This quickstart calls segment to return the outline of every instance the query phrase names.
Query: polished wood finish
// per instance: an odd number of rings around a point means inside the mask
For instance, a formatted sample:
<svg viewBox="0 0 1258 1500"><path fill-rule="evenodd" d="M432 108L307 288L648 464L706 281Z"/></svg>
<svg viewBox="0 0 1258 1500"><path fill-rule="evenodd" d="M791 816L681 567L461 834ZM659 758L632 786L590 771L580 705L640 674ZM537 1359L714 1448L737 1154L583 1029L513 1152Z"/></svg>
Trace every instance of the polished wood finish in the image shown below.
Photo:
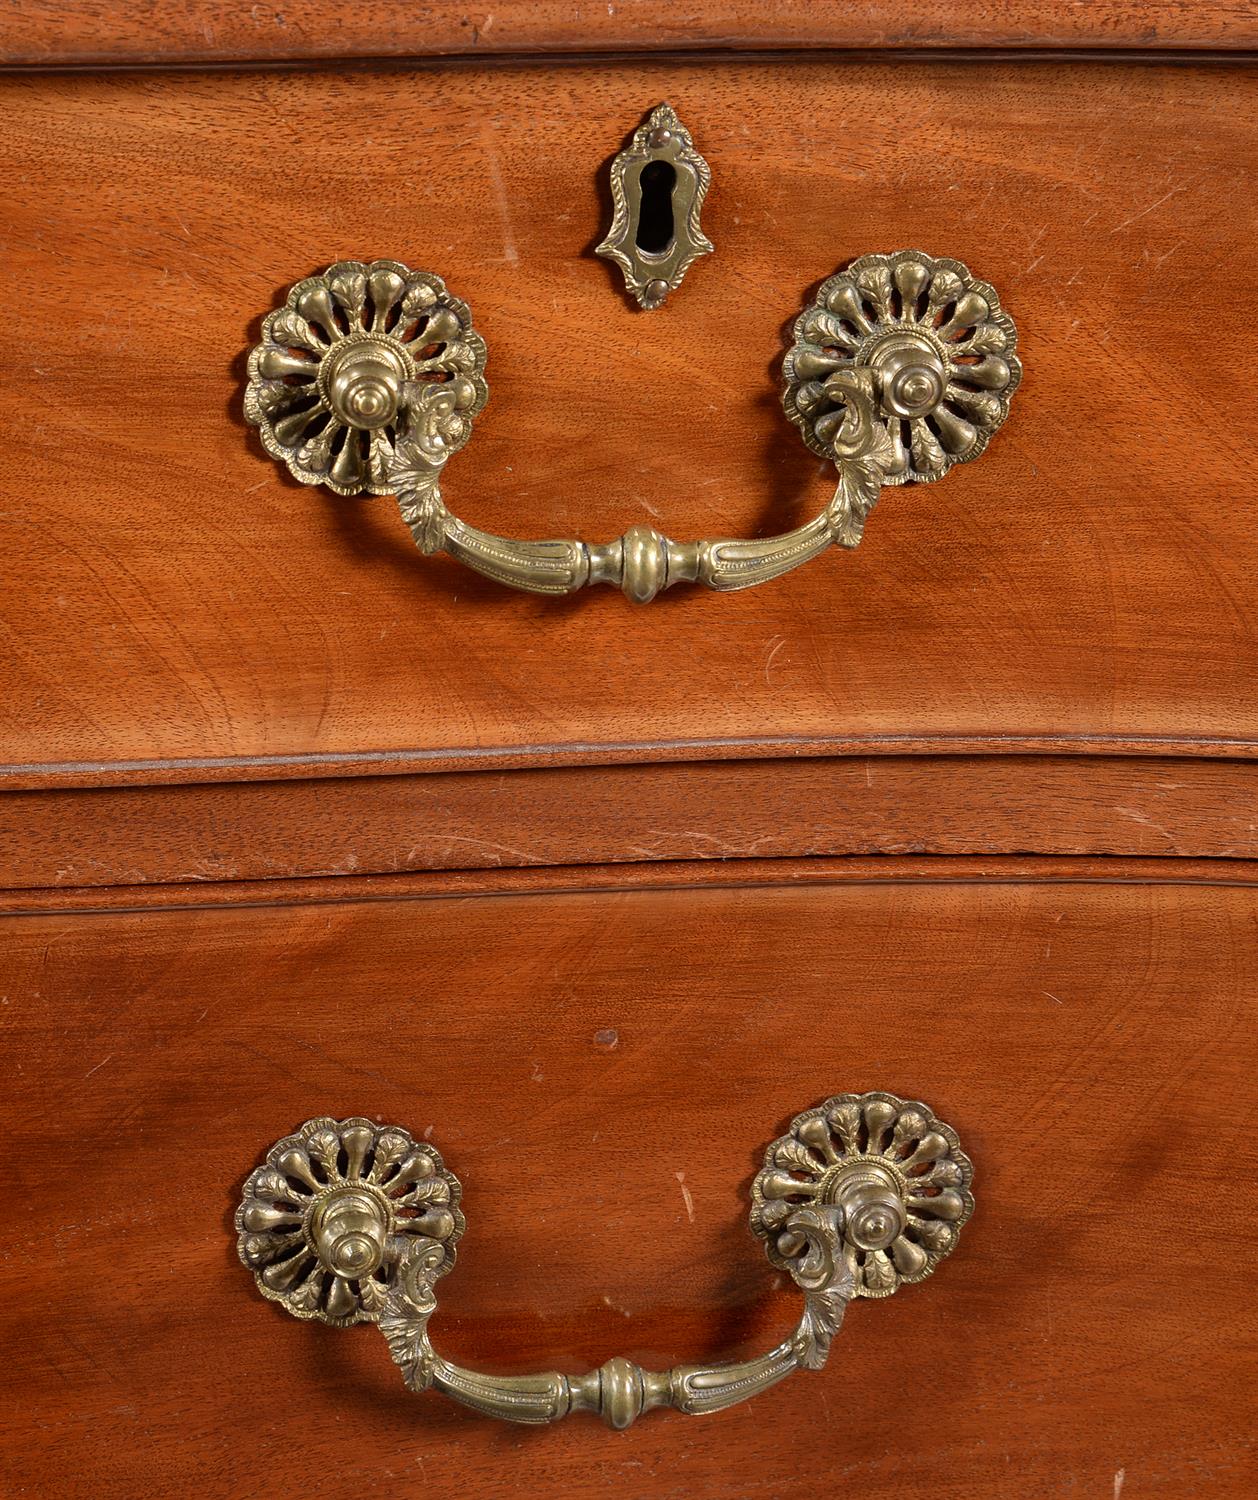
<svg viewBox="0 0 1258 1500"><path fill-rule="evenodd" d="M365 1485L485 1494L777 1496L852 1486L915 1500L969 1500L1057 1494L1248 1497L1256 1485L1250 1439L1254 1250L1242 1208L1254 1094L1257 888L972 883L582 894L14 919L0 925L7 1043L15 1060L2 1110L11 1192L22 1209L0 1268L9 1493L102 1498L290 1493L342 1497ZM651 1363L759 1350L787 1327L797 1308L747 1233L745 1193L760 1151L796 1110L838 1088L878 1086L922 1096L958 1127L975 1159L978 1210L957 1252L929 1285L853 1311L829 1368L703 1422L655 1417L621 1437L575 1420L543 1434L496 1428L439 1400L407 1397L376 1333L301 1326L259 1300L235 1258L228 1225L242 1178L271 1140L315 1111L362 1112L429 1131L465 1183L469 1228L436 1325L451 1354L504 1372L552 1362L572 1371L621 1351Z"/></svg>
<svg viewBox="0 0 1258 1500"><path fill-rule="evenodd" d="M1241 49L1258 47L1258 17L1243 0L1086 0L976 0L963 8L938 0L787 0L724 0L688 8L663 0L504 0L474 9L457 0L431 0L420 7L393 0L364 0L349 7L331 0L291 0L266 5L234 0L153 0L123 10L108 0L8 0L0 12L0 60L10 65L114 65L139 62L160 64L393 57L664 50L844 48L882 50L996 47L1015 49Z"/></svg>
<svg viewBox="0 0 1258 1500"><path fill-rule="evenodd" d="M0 372L13 503L4 508L6 688L0 707L0 760L21 767L448 750L641 744L661 753L715 740L1072 736L1099 750L1140 738L1258 741L1254 589L1258 545L1246 459L1252 331L1245 286L1255 234L1255 74L1241 67L805 61L691 64L640 62L541 69L5 78L0 184L7 210L8 358ZM1020 327L1028 374L1009 421L982 459L930 487L885 492L861 548L744 595L667 597L639 611L608 590L562 604L515 595L415 551L391 501L340 501L288 482L241 424L239 372L259 317L295 277L344 254L392 253L445 273L489 338L491 399L471 444L446 474L452 500L472 521L506 532L606 537L639 520L684 536L780 529L814 508L828 484L778 408L783 331L816 281L856 254L911 243L959 256L996 282ZM705 224L717 246L662 313L633 311L590 248L605 226L604 163L645 107L669 96L714 168Z"/></svg>
<svg viewBox="0 0 1258 1500"><path fill-rule="evenodd" d="M863 854L1046 854L1258 858L1258 764L1252 761L1064 757L866 757L565 768L560 769L17 792L0 796L0 889L315 877L445 869Z"/></svg>

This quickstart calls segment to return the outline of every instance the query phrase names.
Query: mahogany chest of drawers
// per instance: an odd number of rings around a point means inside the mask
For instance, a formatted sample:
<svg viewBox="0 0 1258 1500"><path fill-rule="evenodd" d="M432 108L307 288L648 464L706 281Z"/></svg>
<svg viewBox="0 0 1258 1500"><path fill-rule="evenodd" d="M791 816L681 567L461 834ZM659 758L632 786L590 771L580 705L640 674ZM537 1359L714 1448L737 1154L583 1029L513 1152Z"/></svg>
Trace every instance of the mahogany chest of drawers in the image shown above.
<svg viewBox="0 0 1258 1500"><path fill-rule="evenodd" d="M1252 1134L1258 970L1258 530L1251 444L1258 20L1233 4L670 5L153 5L130 11L65 0L0 20L6 316L0 785L0 984L11 1223L3 1260L6 1496L357 1496L368 1490L642 1496L1239 1497L1254 1494ZM438 276L476 324L429 437L460 448L458 380L471 381L476 431L442 485L475 537L628 537L564 556L718 575L722 554L666 538L789 535L828 503L834 468L782 412L782 360L811 304L819 359L842 363L843 269L908 249L926 265L970 267L1016 335L1022 382L986 452L932 484L887 482L862 538L752 589L674 588L639 606L609 587L544 598L417 550L394 500L303 483L272 462L244 393L291 288L339 266L401 266L423 338ZM710 169L699 257L660 307L643 309L598 249L613 216L613 158L666 99ZM917 289L891 259L887 314L907 324ZM426 1344L429 1294L459 1252ZM811 1292L805 1261L845 1246ZM958 368L978 427L986 395ZM918 463L909 417L888 429Z"/></svg>

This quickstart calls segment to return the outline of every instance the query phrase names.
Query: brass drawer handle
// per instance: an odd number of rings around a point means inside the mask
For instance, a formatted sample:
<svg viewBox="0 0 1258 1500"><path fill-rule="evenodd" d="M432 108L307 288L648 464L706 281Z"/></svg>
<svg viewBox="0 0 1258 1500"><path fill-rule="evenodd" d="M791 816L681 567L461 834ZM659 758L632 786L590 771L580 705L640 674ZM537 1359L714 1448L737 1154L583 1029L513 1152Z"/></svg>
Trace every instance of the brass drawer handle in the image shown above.
<svg viewBox="0 0 1258 1500"><path fill-rule="evenodd" d="M795 326L795 341L784 362L784 407L808 446L838 469L837 490L824 511L804 526L771 539L676 541L638 524L610 543L510 539L472 527L448 511L438 486L445 464L466 442L487 399L485 343L472 326L470 310L437 277L393 261L343 262L290 288L285 305L264 319L262 341L250 354L244 410L269 453L305 484L325 484L339 495L394 493L417 544L425 555L443 551L501 584L543 595L566 595L595 582L617 585L634 602L645 602L678 582L696 582L720 592L744 588L778 577L836 544L855 548L882 486L940 479L953 464L976 458L1005 419L1021 375L1015 326L990 285L977 280L962 263L910 250L866 256L825 282Z"/></svg>
<svg viewBox="0 0 1258 1500"><path fill-rule="evenodd" d="M799 1369L821 1369L851 1298L886 1298L906 1283L921 1282L952 1249L973 1210L972 1167L953 1130L922 1104L878 1092L837 1096L795 1118L788 1133L771 1144L752 1186L751 1228L773 1264L791 1275L805 1299L796 1330L769 1353L743 1363L682 1365L657 1373L619 1356L581 1377L551 1371L508 1377L483 1374L456 1365L435 1352L427 1329L436 1307L435 1282L452 1267L465 1222L459 1207L462 1188L434 1148L399 1127L377 1125L365 1119L314 1119L275 1145L246 1181L236 1219L238 1253L263 1295L296 1316L339 1326L375 1321L411 1391L434 1388L483 1414L525 1424L549 1423L576 1411L599 1414L610 1428L625 1429L642 1413L661 1406L700 1415L744 1401Z"/></svg>

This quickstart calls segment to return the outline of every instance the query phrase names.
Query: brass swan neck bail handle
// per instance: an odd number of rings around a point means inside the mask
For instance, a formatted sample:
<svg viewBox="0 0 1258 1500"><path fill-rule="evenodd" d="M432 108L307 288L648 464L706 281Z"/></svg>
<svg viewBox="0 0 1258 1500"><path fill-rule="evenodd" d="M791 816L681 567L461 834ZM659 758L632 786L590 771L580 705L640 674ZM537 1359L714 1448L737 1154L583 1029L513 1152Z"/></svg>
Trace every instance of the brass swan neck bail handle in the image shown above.
<svg viewBox="0 0 1258 1500"><path fill-rule="evenodd" d="M838 1095L794 1118L788 1133L771 1143L752 1186L751 1227L773 1265L788 1272L805 1298L795 1330L768 1353L744 1362L680 1365L656 1372L620 1356L581 1376L545 1371L516 1376L487 1375L458 1365L438 1354L427 1331L437 1305L434 1283L451 1269L466 1222L459 1207L463 1190L434 1147L396 1126L381 1126L362 1118L312 1120L276 1144L246 1181L236 1219L238 1253L263 1295L295 1316L339 1326L375 1321L410 1390L436 1389L483 1414L523 1424L550 1423L576 1411L597 1414L611 1428L624 1429L648 1410L669 1407L696 1416L745 1401L800 1369L821 1369L851 1299L888 1297L905 1284L921 1281L955 1248L961 1228L973 1212L972 1167L953 1130L922 1104L875 1092Z"/></svg>
<svg viewBox="0 0 1258 1500"><path fill-rule="evenodd" d="M825 282L794 327L795 340L783 363L785 411L809 448L835 465L839 482L823 513L795 530L771 538L675 541L647 525L634 525L612 542L510 539L473 527L446 508L439 485L446 462L469 441L474 420L487 401L486 350L466 304L450 294L441 278L394 261L341 262L291 288L284 306L266 316L261 343L250 353L244 411L267 451L304 484L322 484L341 495L393 493L422 553L445 552L488 578L530 593L565 596L595 582L613 584L634 602L646 602L679 582L695 582L720 592L750 587L788 572L834 545L854 548L883 486L933 481L978 456L1004 421L1021 377L1016 328L990 284L977 280L962 263L910 250L863 257Z"/></svg>

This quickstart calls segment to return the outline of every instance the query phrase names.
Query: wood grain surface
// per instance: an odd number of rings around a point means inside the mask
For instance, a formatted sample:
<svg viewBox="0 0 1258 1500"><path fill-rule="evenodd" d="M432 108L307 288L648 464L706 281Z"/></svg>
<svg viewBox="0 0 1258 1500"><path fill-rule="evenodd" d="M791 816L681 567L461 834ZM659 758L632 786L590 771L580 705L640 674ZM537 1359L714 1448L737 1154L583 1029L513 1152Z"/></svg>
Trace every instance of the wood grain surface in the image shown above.
<svg viewBox="0 0 1258 1500"><path fill-rule="evenodd" d="M1258 858L1258 765L1251 761L990 757L861 757L601 767L10 793L0 794L0 888L75 887L330 877L412 871L875 854L1016 854Z"/></svg>
<svg viewBox="0 0 1258 1500"><path fill-rule="evenodd" d="M150 0L123 8L106 0L5 0L0 10L0 60L10 65L85 65L448 55L491 56L511 53L772 48L928 49L966 47L1116 49L1235 49L1258 47L1258 17L1244 0L977 0L961 8L939 0L861 0L706 0L702 6L680 6L665 0L499 0L476 7L440 0L415 5L396 0L365 0L350 6L327 0L287 0L261 4L237 0Z"/></svg>
<svg viewBox="0 0 1258 1500"><path fill-rule="evenodd" d="M426 1493L760 1497L839 1492L917 1500L1039 1500L1060 1495L1246 1498L1254 1493L1252 1381L1254 1246L1244 1208L1258 1060L1251 1014L1258 975L1258 889L977 884L548 895L131 915L20 917L0 925L6 1043L14 1059L0 1110L15 1214L0 1267L5 1495L108 1500ZM303 1326L260 1300L236 1260L229 1223L243 1177L273 1140L312 1114L360 1112L429 1132L463 1182L469 1227L433 1330L451 1356L501 1372L553 1365L574 1373L619 1351L651 1364L756 1352L777 1340L797 1310L746 1231L746 1191L761 1151L797 1111L835 1091L875 1087L924 1098L958 1129L976 1164L977 1211L956 1253L928 1284L853 1310L824 1373L795 1377L748 1405L702 1421L655 1415L620 1437L579 1419L540 1433L495 1427L438 1399L407 1396L376 1332Z"/></svg>
<svg viewBox="0 0 1258 1500"><path fill-rule="evenodd" d="M701 741L809 738L1080 736L1099 749L1143 736L1258 741L1254 494L1250 447L1252 327L1245 295L1255 234L1255 73L1239 67L811 61L699 65L643 61L593 66L275 74L48 76L4 79L0 171L8 309L0 378L6 470L0 760L20 767L415 751L641 744L644 758ZM344 255L393 255L440 272L471 304L490 347L491 404L447 475L450 502L471 520L505 532L609 537L640 521L682 536L771 532L812 513L829 487L778 407L785 328L820 279L861 252L909 245L960 257L996 283L1020 328L1027 375L1008 422L983 458L932 487L887 491L860 547L740 596L681 593L636 611L609 590L561 604L514 595L415 551L391 501L340 501L292 484L260 451L239 414L242 360L264 314L293 280ZM592 247L606 223L605 163L644 109L669 96L714 168L704 224L717 246L661 314L634 312Z"/></svg>

